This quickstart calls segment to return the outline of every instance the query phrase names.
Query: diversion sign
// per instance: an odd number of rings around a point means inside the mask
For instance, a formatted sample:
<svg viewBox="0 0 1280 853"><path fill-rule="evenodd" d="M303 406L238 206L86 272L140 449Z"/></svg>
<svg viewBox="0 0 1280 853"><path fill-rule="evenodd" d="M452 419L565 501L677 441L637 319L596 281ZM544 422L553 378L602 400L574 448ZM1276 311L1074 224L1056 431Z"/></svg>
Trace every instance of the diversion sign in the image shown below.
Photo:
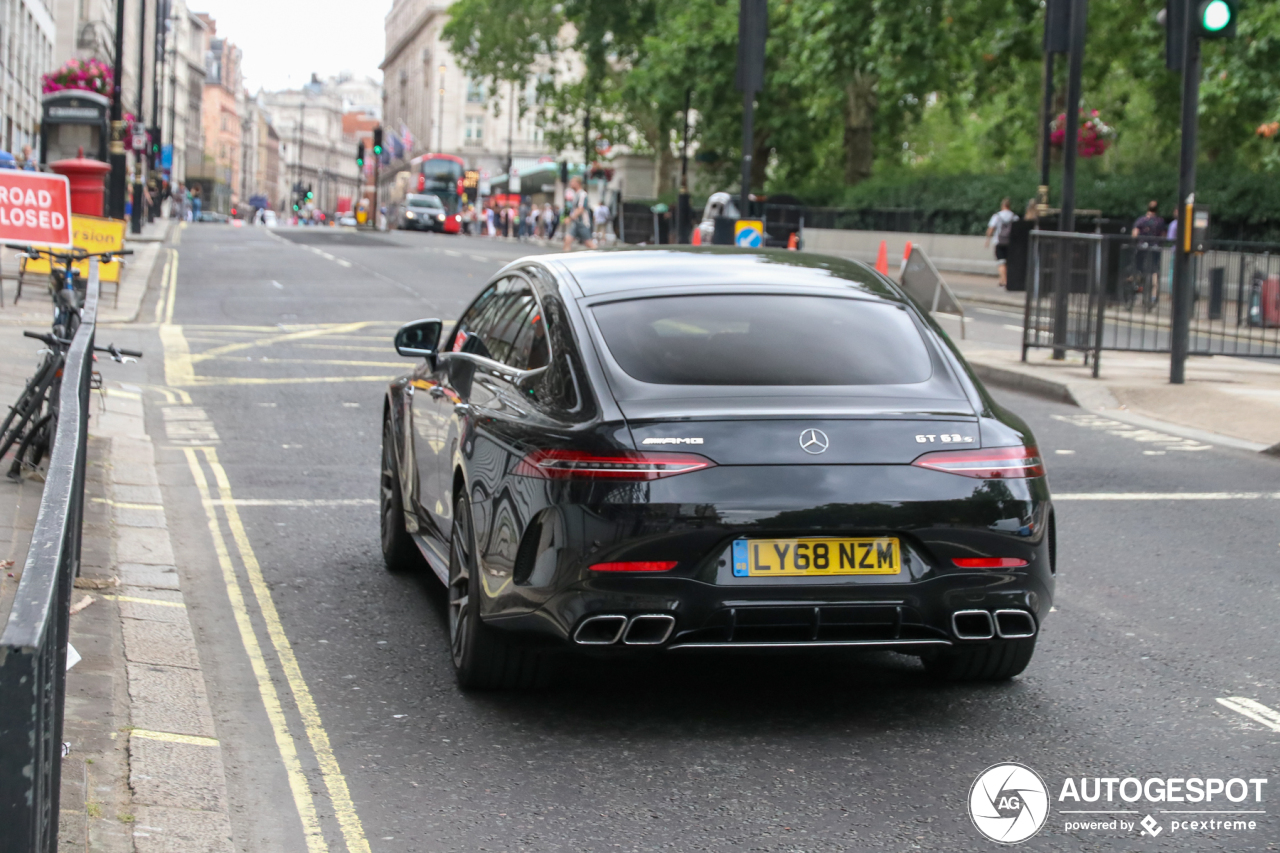
<svg viewBox="0 0 1280 853"><path fill-rule="evenodd" d="M36 244L58 248L69 248L73 245L70 211L70 190L68 178L62 175L14 170L0 170L0 241L24 244Z"/></svg>

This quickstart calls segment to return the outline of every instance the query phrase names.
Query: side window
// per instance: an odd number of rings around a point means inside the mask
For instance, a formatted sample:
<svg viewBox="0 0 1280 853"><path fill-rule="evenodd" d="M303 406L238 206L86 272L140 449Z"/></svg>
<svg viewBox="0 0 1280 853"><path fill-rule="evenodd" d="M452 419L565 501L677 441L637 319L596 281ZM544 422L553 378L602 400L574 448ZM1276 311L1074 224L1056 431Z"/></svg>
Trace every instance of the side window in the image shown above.
<svg viewBox="0 0 1280 853"><path fill-rule="evenodd" d="M524 369L523 360L513 360L513 344L533 313L536 313L536 303L530 290L522 281L516 280L518 284L518 289L513 288L508 295L507 300L497 314L485 341L493 359L500 361L516 369Z"/></svg>
<svg viewBox="0 0 1280 853"><path fill-rule="evenodd" d="M451 352L463 351L469 338L473 336L479 327L481 318L487 309L491 309L497 297L497 282L484 290L459 320L455 328L447 350Z"/></svg>

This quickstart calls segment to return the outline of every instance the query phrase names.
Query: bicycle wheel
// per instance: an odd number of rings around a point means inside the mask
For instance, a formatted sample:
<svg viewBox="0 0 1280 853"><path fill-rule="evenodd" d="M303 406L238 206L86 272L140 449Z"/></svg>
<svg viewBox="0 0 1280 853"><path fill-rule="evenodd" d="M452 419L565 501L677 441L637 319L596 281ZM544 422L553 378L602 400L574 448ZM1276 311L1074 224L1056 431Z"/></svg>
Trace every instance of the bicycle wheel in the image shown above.
<svg viewBox="0 0 1280 853"><path fill-rule="evenodd" d="M4 456L11 446L23 439L27 432L26 427L33 419L37 419L44 405L47 395L57 371L57 360L49 359L28 383L15 406L11 408L0 430L0 459Z"/></svg>
<svg viewBox="0 0 1280 853"><path fill-rule="evenodd" d="M26 466L35 469L52 444L52 437L56 422L55 414L51 409L39 419L27 434L16 452L8 474L9 479L20 480L24 456L30 457Z"/></svg>

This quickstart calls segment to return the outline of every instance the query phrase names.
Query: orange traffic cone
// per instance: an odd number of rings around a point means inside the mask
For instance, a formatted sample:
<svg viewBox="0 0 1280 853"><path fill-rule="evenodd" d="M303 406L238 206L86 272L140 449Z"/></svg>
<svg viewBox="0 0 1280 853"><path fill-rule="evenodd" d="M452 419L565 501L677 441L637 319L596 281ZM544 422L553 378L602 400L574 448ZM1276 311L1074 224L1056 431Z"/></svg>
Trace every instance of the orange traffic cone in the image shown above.
<svg viewBox="0 0 1280 853"><path fill-rule="evenodd" d="M699 228L695 227L692 234L691 243L694 246L700 246L702 241L702 240Z"/></svg>
<svg viewBox="0 0 1280 853"><path fill-rule="evenodd" d="M908 240L905 245L903 256L899 271L900 275L905 269L912 251L912 243Z"/></svg>
<svg viewBox="0 0 1280 853"><path fill-rule="evenodd" d="M788 250L794 251L798 251L798 239L797 232L792 232L789 237L787 247Z"/></svg>
<svg viewBox="0 0 1280 853"><path fill-rule="evenodd" d="M875 267L876 271L884 275L888 275L887 242L882 240L879 250Z"/></svg>

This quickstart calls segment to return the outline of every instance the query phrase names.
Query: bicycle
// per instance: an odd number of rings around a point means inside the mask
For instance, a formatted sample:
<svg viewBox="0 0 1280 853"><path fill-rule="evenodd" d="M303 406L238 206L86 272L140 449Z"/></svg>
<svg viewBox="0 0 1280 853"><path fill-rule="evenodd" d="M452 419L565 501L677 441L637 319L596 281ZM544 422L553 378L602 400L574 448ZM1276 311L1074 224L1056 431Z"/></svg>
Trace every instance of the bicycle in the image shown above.
<svg viewBox="0 0 1280 853"><path fill-rule="evenodd" d="M49 288L54 304L54 330L56 334L61 326L62 337L72 338L79 323L79 309L83 307L87 289L87 280L83 278L75 264L98 256L104 263L110 263L118 256L134 254L132 250L108 250L93 253L77 246L64 252L27 245L5 244L6 248L20 249L19 259L39 260L42 256L47 257L50 263L50 275ZM20 290L15 303L20 297ZM57 268L60 262L62 269Z"/></svg>
<svg viewBox="0 0 1280 853"><path fill-rule="evenodd" d="M16 404L12 406L0 428L0 459L14 446L18 446L8 473L9 479L20 479L23 466L35 469L51 449L56 432L60 401L60 381L71 340L52 334L40 334L24 330L24 336L44 342L48 348L43 351L45 358L35 374L27 383ZM124 363L142 357L142 352L120 349L111 344L105 347L94 346L94 351L108 353L116 363Z"/></svg>

